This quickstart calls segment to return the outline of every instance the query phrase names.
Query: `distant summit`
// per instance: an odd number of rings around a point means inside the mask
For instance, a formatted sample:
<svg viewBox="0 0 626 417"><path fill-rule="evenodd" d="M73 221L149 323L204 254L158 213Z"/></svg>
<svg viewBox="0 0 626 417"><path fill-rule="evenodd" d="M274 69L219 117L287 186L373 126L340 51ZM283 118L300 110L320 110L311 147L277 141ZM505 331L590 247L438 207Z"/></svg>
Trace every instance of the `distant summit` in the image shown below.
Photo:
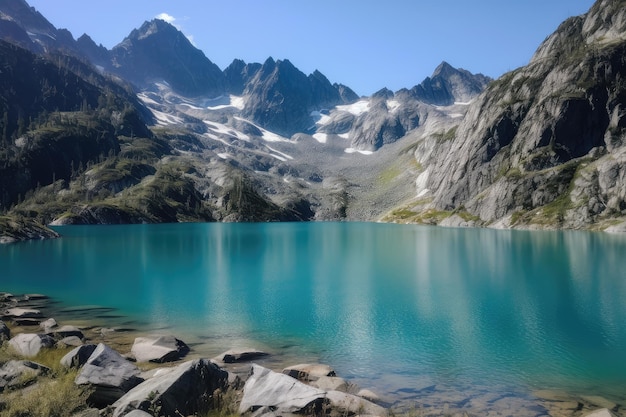
<svg viewBox="0 0 626 417"><path fill-rule="evenodd" d="M64 29L57 29L42 15L33 8L29 6L25 0L2 0L0 3L0 38L37 53L59 50L76 51L74 40L70 32Z"/></svg>
<svg viewBox="0 0 626 417"><path fill-rule="evenodd" d="M222 71L204 55L204 53L192 45L185 35L170 24L160 19L155 19L145 23L138 29L133 30L128 37L112 49L111 53L113 70L120 75L138 85L143 86L155 81L166 81L173 88L183 94L191 96L207 95L212 96L219 96L225 92L225 80Z"/></svg>
<svg viewBox="0 0 626 417"><path fill-rule="evenodd" d="M436 68L431 76L426 78L423 82L409 90L417 100L436 105L450 105L456 102L467 102L484 90L487 85L492 79L481 74L473 74L466 70L459 68L455 68L444 61Z"/></svg>

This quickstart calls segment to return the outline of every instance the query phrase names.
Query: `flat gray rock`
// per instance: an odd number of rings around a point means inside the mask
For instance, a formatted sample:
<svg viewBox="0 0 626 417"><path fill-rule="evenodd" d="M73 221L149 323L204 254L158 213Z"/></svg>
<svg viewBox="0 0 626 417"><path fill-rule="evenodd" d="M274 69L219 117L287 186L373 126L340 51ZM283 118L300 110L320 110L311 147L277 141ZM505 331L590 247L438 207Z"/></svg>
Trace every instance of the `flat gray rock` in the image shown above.
<svg viewBox="0 0 626 417"><path fill-rule="evenodd" d="M360 397L342 392L332 390L328 391L322 390L303 383L283 373L278 373L257 365L253 365L251 374L244 386L239 411L240 413L253 412L255 416L268 415L301 414L318 414L326 407L336 411L341 415L367 415L380 416L387 415L387 410Z"/></svg>
<svg viewBox="0 0 626 417"><path fill-rule="evenodd" d="M5 311L5 316L16 319L39 319L43 317L42 313L38 310L34 309L24 308L14 307L16 308L10 308Z"/></svg>
<svg viewBox="0 0 626 417"><path fill-rule="evenodd" d="M160 416L169 417L178 417L182 415L192 415L208 411L203 400L212 395L217 390L225 390L228 385L228 373L220 368L215 364L205 359L186 362L175 367L162 369L151 378L135 387L113 404L114 412L112 417L121 417L134 410L148 411L152 406L160 409Z"/></svg>
<svg viewBox="0 0 626 417"><path fill-rule="evenodd" d="M321 364L300 364L292 366L283 369L283 374L285 374L302 381L314 381L322 377L330 376L331 377L336 376L335 371L330 366Z"/></svg>
<svg viewBox="0 0 626 417"><path fill-rule="evenodd" d="M43 331L47 333L51 331L51 329L52 329L58 326L57 322L54 318L50 318L40 323L39 325Z"/></svg>
<svg viewBox="0 0 626 417"><path fill-rule="evenodd" d="M236 349L232 349L222 353L214 358L212 359L217 362L228 363L234 363L245 362L261 358L269 355L268 353L252 348L238 348Z"/></svg>
<svg viewBox="0 0 626 417"><path fill-rule="evenodd" d="M83 345L83 340L76 336L68 336L58 341L57 346L58 347L66 347L71 346L78 347Z"/></svg>
<svg viewBox="0 0 626 417"><path fill-rule="evenodd" d="M307 385L285 374L274 372L258 365L253 365L251 373L244 386L242 399L240 404L239 413L244 413L261 409L269 411L274 411L279 415L283 413L290 413L305 414L325 404L326 391Z"/></svg>
<svg viewBox="0 0 626 417"><path fill-rule="evenodd" d="M314 381L309 382L309 385L327 391L332 390L344 392L348 392L349 387L347 382L343 378L337 377L333 377L323 376Z"/></svg>
<svg viewBox="0 0 626 417"><path fill-rule="evenodd" d="M55 341L49 335L39 334L21 333L9 340L9 345L13 349L20 355L26 357L34 357L44 348L51 348L55 345Z"/></svg>
<svg viewBox="0 0 626 417"><path fill-rule="evenodd" d="M84 338L82 331L78 328L74 326L68 325L64 325L64 326L52 329L46 333L58 339L62 339L67 337L74 336L80 339Z"/></svg>
<svg viewBox="0 0 626 417"><path fill-rule="evenodd" d="M339 412L340 415L356 415L385 416L389 415L386 409L367 400L361 397L346 393L337 391L327 391L327 397L330 401L331 407Z"/></svg>
<svg viewBox="0 0 626 417"><path fill-rule="evenodd" d="M103 407L111 404L121 397L126 393L143 381L140 377L140 370L134 365L121 356L120 354L104 344L100 343L90 356L75 379L76 385L87 385L92 386L94 390L87 401L99 407Z"/></svg>
<svg viewBox="0 0 626 417"><path fill-rule="evenodd" d="M23 384L25 375L31 375L36 376L49 373L50 369L37 363L29 361L23 361L11 360L0 367L0 392L7 388L16 388Z"/></svg>
<svg viewBox="0 0 626 417"><path fill-rule="evenodd" d="M185 356L190 350L186 344L180 340L172 336L155 336L153 337L137 337L131 349L131 353L138 362L152 362L161 363L175 361Z"/></svg>

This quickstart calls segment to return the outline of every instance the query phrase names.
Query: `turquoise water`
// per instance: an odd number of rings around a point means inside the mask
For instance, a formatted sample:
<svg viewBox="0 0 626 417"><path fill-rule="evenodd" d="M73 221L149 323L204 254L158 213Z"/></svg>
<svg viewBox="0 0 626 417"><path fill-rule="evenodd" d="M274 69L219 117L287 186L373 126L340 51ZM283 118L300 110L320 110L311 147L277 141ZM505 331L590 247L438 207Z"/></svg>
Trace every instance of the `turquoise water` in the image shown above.
<svg viewBox="0 0 626 417"><path fill-rule="evenodd" d="M377 389L389 398L417 396L423 386L456 387L480 386L495 390L527 392L540 388L558 388L607 395L623 395L626 384L626 236L581 232L535 232L439 228L361 223L199 224L61 227L62 239L0 246L0 290L18 293L33 292L49 294L69 305L98 305L112 307L151 328L172 328L210 339L219 352L238 340L255 341L278 352L284 346L332 365L340 375Z"/></svg>

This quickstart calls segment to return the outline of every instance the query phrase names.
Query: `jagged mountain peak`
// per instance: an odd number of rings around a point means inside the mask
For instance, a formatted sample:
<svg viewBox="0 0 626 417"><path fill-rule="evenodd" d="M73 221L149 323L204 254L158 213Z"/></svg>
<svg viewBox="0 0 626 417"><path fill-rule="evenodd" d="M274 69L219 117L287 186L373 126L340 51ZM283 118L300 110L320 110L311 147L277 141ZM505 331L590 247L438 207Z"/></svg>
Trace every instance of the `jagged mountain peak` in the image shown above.
<svg viewBox="0 0 626 417"><path fill-rule="evenodd" d="M225 93L225 77L221 70L205 56L203 52L195 47L184 34L172 25L160 19L154 19L146 22L138 29L134 29L121 43L114 47L111 51L114 69L125 78L140 86L146 86L153 82L164 81L171 85L174 90L184 95L191 96L207 95L216 97Z"/></svg>
<svg viewBox="0 0 626 417"><path fill-rule="evenodd" d="M431 77L432 78L439 76L448 76L454 73L458 70L451 65L447 62L446 61L442 61L435 69Z"/></svg>
<svg viewBox="0 0 626 417"><path fill-rule="evenodd" d="M30 30L35 30L40 31L43 33L51 33L56 31L56 28L42 15L33 7L32 7L24 0L3 0L0 3L0 17L3 19L12 20L19 23L19 25Z"/></svg>
<svg viewBox="0 0 626 417"><path fill-rule="evenodd" d="M626 215L626 177L620 174L626 164L626 117L622 110L626 104L626 90L623 81L626 77L626 9L622 0L598 0L587 14L566 19L539 47L529 64L504 75L492 83L469 107L465 117L438 155L428 157L433 163L425 171L422 191L433 190L433 207L437 210L453 210L461 208L477 218L477 224L494 224L500 227L552 227L583 228L593 224L606 224Z"/></svg>
<svg viewBox="0 0 626 417"><path fill-rule="evenodd" d="M74 50L74 41L72 35L66 30L58 30L42 15L34 8L29 6L24 0L2 0L0 3L0 36L1 38L37 53L53 50Z"/></svg>
<svg viewBox="0 0 626 417"><path fill-rule="evenodd" d="M415 99L429 104L449 106L455 102L467 102L471 100L483 91L491 79L481 74L474 74L464 69L454 67L447 62L443 61L434 71L430 77L426 77L423 82L410 89L410 93Z"/></svg>

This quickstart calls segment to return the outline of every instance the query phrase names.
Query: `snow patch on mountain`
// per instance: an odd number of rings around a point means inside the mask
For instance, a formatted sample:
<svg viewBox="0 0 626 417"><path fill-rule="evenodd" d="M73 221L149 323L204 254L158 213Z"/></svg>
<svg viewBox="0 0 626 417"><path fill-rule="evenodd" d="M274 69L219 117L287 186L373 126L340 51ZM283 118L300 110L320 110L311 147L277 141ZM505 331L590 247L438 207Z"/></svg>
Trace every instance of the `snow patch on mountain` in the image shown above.
<svg viewBox="0 0 626 417"><path fill-rule="evenodd" d="M326 133L316 133L311 136L320 143L324 144L327 142L328 136Z"/></svg>
<svg viewBox="0 0 626 417"><path fill-rule="evenodd" d="M236 139L242 140L248 142L250 141L250 137L247 135L228 126L224 124L208 120L204 120L205 125L212 131L217 134L221 134Z"/></svg>
<svg viewBox="0 0 626 417"><path fill-rule="evenodd" d="M393 113L394 112L401 106L401 103L397 100L393 99L387 101L386 104L388 108L389 112Z"/></svg>
<svg viewBox="0 0 626 417"><path fill-rule="evenodd" d="M361 100L352 104L336 106L336 110L350 113L356 116L358 116L368 111L370 104L369 100Z"/></svg>
<svg viewBox="0 0 626 417"><path fill-rule="evenodd" d="M344 152L348 154L358 153L364 155L368 156L373 154L374 153L373 151L357 149L355 148L346 148Z"/></svg>
<svg viewBox="0 0 626 417"><path fill-rule="evenodd" d="M178 125L183 123L183 119L180 117L174 115L159 111L153 108L151 110L156 120L158 125L164 126L171 125Z"/></svg>

